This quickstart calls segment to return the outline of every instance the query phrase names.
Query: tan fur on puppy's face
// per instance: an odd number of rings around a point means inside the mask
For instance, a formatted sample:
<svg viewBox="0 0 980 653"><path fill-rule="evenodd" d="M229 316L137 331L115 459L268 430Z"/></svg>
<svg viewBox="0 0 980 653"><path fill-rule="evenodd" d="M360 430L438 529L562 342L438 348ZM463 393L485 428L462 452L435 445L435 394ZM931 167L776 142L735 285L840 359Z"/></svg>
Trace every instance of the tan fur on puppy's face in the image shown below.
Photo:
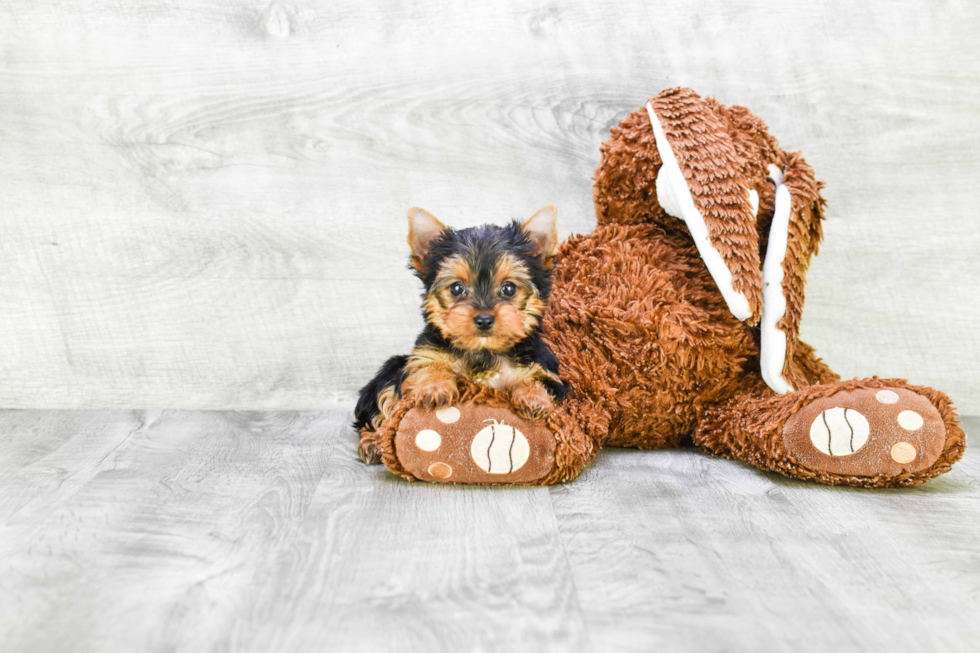
<svg viewBox="0 0 980 653"><path fill-rule="evenodd" d="M499 305L488 311L477 311L470 305L462 303L451 308L447 313L444 323L443 333L456 347L468 351L481 351L504 352L526 336L523 319L514 307L509 305ZM494 316L494 327L488 332L478 330L474 323L476 315L484 312Z"/></svg>
<svg viewBox="0 0 980 653"><path fill-rule="evenodd" d="M453 297L451 290L452 285L457 281L468 286L472 280L470 268L460 256L454 256L442 262L434 282L424 301L424 314L427 321L434 326L446 337L451 339L451 331L446 323L450 312L457 303L457 299Z"/></svg>
<svg viewBox="0 0 980 653"><path fill-rule="evenodd" d="M474 352L480 351L503 352L525 338L538 326L546 304L540 297L523 262L512 255L505 253L498 257L487 279L481 279L471 262L461 256L454 256L442 262L424 305L427 320L434 326L457 348ZM474 320L478 314L490 314L494 319L493 328L482 331L476 327ZM463 294L454 297L453 288L458 282L464 289ZM505 295L506 284L514 284L513 296Z"/></svg>

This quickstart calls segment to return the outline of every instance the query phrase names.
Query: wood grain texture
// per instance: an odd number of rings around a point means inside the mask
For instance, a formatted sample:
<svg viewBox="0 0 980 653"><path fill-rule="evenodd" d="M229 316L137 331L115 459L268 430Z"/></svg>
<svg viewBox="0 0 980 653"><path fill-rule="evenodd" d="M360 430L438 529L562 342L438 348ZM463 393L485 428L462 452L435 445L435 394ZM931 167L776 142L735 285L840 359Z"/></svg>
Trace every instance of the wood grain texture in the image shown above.
<svg viewBox="0 0 980 653"><path fill-rule="evenodd" d="M980 457L971 449L951 473L913 490L859 490L811 485L687 450L646 452L607 449L576 482L549 488L448 487L408 482L359 461L348 412L0 411L0 650L38 653L260 651L264 653L316 651L599 651L974 650L979 633L980 559L976 554ZM965 424L974 433L980 419Z"/></svg>
<svg viewBox="0 0 980 653"><path fill-rule="evenodd" d="M441 1L240 2L153 0L126 3L4 0L0 10L0 407L327 408L346 401L387 355L407 350L419 328L416 283L405 270L405 209L420 204L457 227L526 216L544 203L558 204L562 236L594 227L589 181L610 126L665 86L684 84L758 112L788 150L803 150L828 188L826 243L812 268L802 335L844 376L903 376L948 390L967 412L980 411L978 269L977 174L980 169L980 53L971 45L980 26L980 6L970 2L701 2L511 0L470 6Z"/></svg>

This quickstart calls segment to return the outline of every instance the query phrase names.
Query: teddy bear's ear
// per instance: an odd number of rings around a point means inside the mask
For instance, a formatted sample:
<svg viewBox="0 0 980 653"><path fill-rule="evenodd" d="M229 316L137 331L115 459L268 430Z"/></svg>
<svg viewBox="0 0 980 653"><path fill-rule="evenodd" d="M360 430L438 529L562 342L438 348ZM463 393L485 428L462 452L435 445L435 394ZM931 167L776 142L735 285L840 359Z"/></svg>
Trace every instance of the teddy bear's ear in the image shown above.
<svg viewBox="0 0 980 653"><path fill-rule="evenodd" d="M445 231L446 227L433 215L425 210L417 207L413 207L408 210L409 231L407 240L411 250L411 266L421 273L425 274L424 262L430 252L431 242Z"/></svg>
<svg viewBox="0 0 980 653"><path fill-rule="evenodd" d="M557 208L553 205L547 205L539 210L530 218L522 224L522 229L528 236L534 246L537 255L544 260L545 268L550 268L553 264L557 251L558 241L557 218Z"/></svg>

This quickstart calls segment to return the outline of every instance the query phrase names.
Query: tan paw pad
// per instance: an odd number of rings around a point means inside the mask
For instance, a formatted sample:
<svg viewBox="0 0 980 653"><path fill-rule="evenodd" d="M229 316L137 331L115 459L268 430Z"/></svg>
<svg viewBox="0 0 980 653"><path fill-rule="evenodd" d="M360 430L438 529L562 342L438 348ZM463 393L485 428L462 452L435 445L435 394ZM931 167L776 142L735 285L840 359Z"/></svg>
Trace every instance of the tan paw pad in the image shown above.
<svg viewBox="0 0 980 653"><path fill-rule="evenodd" d="M915 447L913 445L906 442L898 442L892 448L890 454L893 460L901 464L906 464L911 462L916 458L917 454Z"/></svg>
<svg viewBox="0 0 980 653"><path fill-rule="evenodd" d="M429 466L427 471L434 477L438 479L443 480L450 478L452 474L452 469L447 463L437 462Z"/></svg>

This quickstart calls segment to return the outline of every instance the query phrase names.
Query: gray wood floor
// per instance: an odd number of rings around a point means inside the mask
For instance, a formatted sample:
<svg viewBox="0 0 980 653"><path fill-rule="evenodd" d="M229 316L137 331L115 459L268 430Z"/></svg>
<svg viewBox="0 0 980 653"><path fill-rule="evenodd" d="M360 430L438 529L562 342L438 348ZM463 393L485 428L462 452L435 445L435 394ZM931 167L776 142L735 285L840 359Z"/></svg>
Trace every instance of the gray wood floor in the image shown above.
<svg viewBox="0 0 980 653"><path fill-rule="evenodd" d="M953 472L916 489L870 491L809 485L687 450L656 452L607 449L577 481L552 488L443 487L408 483L357 460L348 413L7 411L0 418L0 651L459 651L636 650L745 651L828 650L974 650L980 634L980 495L980 456L972 449ZM980 419L966 424L975 433Z"/></svg>

